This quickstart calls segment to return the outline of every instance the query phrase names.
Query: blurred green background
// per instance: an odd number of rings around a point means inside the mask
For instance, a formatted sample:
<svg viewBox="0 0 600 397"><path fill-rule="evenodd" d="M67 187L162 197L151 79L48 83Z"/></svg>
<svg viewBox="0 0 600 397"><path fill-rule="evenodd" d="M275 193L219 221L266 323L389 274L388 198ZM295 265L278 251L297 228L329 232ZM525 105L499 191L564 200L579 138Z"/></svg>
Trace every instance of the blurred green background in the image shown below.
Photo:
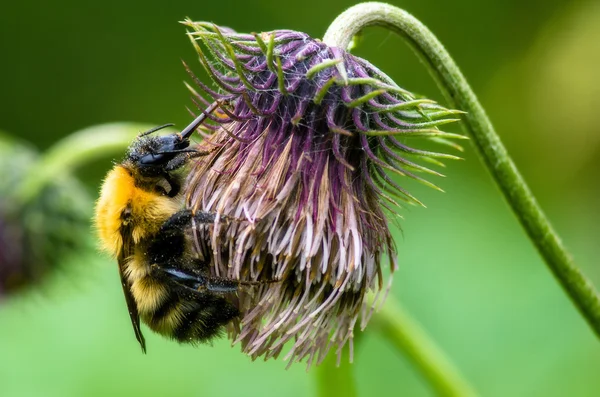
<svg viewBox="0 0 600 397"><path fill-rule="evenodd" d="M403 210L402 232L396 228L401 267L395 277L393 292L447 353L483 396L600 396L600 344L541 261L471 148L466 149L464 162L450 163L445 172L448 178L439 182L446 194L408 184L429 209ZM41 2L4 2L0 16L0 128L31 142L41 150L74 131L91 125L115 121L186 125L191 120L184 106L193 106L182 81L188 78L179 59L184 59L200 74L201 68L179 21L186 17L223 24L244 32L283 28L301 30L320 38L336 15L355 2L309 0L287 3L272 1L170 2L75 1ZM463 70L538 199L584 271L600 286L600 210L600 127L597 120L600 103L600 1L535 0L531 1L392 1L417 16L437 34ZM79 396L132 395L309 396L315 393L315 377L300 364L286 371L284 361L252 362L225 340L196 348L179 346L146 332L150 354L142 356L129 322L114 262L92 251L70 259L72 270L55 275L40 288L0 302L0 396ZM428 396L433 393L408 362L375 334L368 331L355 356L354 369L360 395ZM382 68L403 87L443 102L441 95L421 65L398 37L379 29L369 29L356 53ZM107 159L79 172L93 196L112 159Z"/></svg>

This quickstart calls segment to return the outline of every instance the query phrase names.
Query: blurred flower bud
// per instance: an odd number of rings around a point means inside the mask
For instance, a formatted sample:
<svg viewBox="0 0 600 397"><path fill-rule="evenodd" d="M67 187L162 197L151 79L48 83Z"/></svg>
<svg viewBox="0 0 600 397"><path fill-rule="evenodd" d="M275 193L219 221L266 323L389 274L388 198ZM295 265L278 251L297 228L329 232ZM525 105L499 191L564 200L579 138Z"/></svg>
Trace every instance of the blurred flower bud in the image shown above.
<svg viewBox="0 0 600 397"><path fill-rule="evenodd" d="M25 201L22 193L23 181L32 173L39 172L39 157L35 151L15 141L0 136L0 171L3 176L0 180L0 299L6 295L19 291L24 287L36 284L53 270L60 267L66 256L81 249L86 243L85 237L89 232L89 219L91 200L79 183L67 175L55 175L53 180L44 186L34 195Z"/></svg>

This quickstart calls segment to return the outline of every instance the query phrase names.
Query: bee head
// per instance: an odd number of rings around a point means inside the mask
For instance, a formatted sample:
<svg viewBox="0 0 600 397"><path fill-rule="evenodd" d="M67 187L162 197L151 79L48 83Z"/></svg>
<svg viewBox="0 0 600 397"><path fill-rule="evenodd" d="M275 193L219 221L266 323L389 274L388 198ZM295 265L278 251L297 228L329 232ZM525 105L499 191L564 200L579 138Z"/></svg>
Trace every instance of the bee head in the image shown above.
<svg viewBox="0 0 600 397"><path fill-rule="evenodd" d="M159 176L182 167L190 157L194 154L198 155L203 153L188 148L190 144L190 138L192 134L202 123L208 116L220 106L222 101L216 101L204 111L189 125L179 133L162 136L149 136L155 132L173 125L174 124L167 124L154 128L139 135L130 147L126 160L132 164L143 177L152 177Z"/></svg>
<svg viewBox="0 0 600 397"><path fill-rule="evenodd" d="M189 135L177 134L173 134L161 136L148 136L151 134L162 129L174 125L172 124L167 124L152 129L139 135L130 147L126 157L126 161L131 162L140 173L145 176L158 176L181 167L185 163L185 159L188 153L194 151L188 149L190 144Z"/></svg>

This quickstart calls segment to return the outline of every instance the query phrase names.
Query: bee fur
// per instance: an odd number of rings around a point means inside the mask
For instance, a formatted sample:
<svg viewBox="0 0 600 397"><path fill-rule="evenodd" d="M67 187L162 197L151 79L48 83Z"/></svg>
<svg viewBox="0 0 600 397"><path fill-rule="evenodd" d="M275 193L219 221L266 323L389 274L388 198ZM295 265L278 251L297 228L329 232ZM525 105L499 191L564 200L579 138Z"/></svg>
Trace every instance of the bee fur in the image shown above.
<svg viewBox="0 0 600 397"><path fill-rule="evenodd" d="M199 343L208 341L220 334L226 324L239 314L237 308L225 299L225 293L236 292L240 285L257 283L211 277L208 273L208 263L204 260L193 256L186 232L194 219L197 224L210 224L215 222L215 214L182 210L183 202L181 190L183 181L181 170L191 158L208 154L189 148L191 135L205 119L222 104L216 101L179 134L157 136L152 134L169 125L157 127L138 136L131 145L123 161L115 165L105 178L96 207L95 222L102 248L116 257L124 293L135 335L143 351L147 351L140 325L140 319L153 331L183 343Z"/></svg>

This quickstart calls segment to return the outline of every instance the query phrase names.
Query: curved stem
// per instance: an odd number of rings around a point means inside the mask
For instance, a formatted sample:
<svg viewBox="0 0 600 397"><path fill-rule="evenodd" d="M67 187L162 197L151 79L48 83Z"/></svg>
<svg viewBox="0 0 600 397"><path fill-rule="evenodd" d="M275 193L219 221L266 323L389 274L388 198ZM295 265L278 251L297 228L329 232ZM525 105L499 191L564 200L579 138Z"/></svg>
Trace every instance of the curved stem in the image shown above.
<svg viewBox="0 0 600 397"><path fill-rule="evenodd" d="M49 183L60 175L84 164L112 154L122 152L140 132L149 129L147 125L132 123L112 123L86 128L76 132L59 141L47 150L37 163L25 177L14 193L18 202L24 205L32 199Z"/></svg>
<svg viewBox="0 0 600 397"><path fill-rule="evenodd" d="M373 317L374 325L380 329L383 336L399 350L404 352L414 365L428 381L440 396L466 397L478 395L475 391L462 376L441 350L427 335L418 323L392 299L388 299L382 310Z"/></svg>
<svg viewBox="0 0 600 397"><path fill-rule="evenodd" d="M382 310L374 315L372 326L380 330L382 336L399 351L404 352L407 357L440 396L455 397L473 397L477 395L474 389L460 373L443 352L427 334L419 324L393 298L389 297ZM353 365L350 361L348 350L344 350L338 366L338 357L332 351L317 369L317 395L324 397L336 395L351 397L357 396L356 382L353 373ZM354 347L357 352L364 336L360 334L356 335Z"/></svg>
<svg viewBox="0 0 600 397"><path fill-rule="evenodd" d="M323 40L328 45L345 49L356 34L367 26L383 26L401 35L422 59L452 106L466 112L462 117L464 127L474 142L477 151L494 178L512 209L552 272L599 338L600 336L600 297L592 284L574 263L571 257L538 204L507 152L480 103L461 72L446 50L429 29L407 12L387 4L372 2L357 5L342 13L330 26Z"/></svg>
<svg viewBox="0 0 600 397"><path fill-rule="evenodd" d="M357 397L356 383L352 364L347 349L343 350L339 365L337 364L338 358L332 351L319 366L317 369L317 396L322 397L340 396L349 397Z"/></svg>

